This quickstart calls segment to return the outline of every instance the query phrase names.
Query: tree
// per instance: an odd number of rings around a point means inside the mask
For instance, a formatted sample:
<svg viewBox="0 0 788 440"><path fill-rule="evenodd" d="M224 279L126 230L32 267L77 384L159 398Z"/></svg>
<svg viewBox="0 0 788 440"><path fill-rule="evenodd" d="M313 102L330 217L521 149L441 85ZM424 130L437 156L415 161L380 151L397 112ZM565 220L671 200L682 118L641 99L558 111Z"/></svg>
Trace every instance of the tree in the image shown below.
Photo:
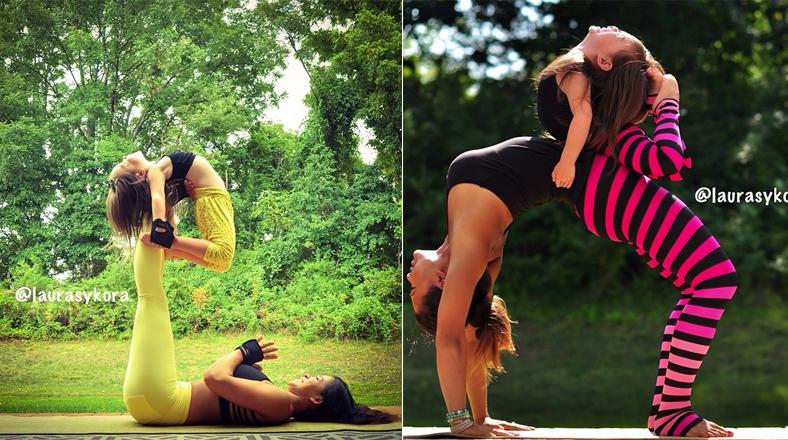
<svg viewBox="0 0 788 440"><path fill-rule="evenodd" d="M284 63L286 49L277 43L275 30L261 24L259 17L236 2L211 1L194 8L193 3L175 0L162 1L47 3L19 0L0 5L0 22L3 32L0 53L5 61L0 78L5 89L17 86L17 92L4 97L3 116L7 134L36 129L36 139L25 147L46 160L30 166L49 169L36 184L39 198L52 193L50 199L18 201L40 210L32 215L38 219L46 208L52 218L35 237L58 237L57 242L47 243L52 250L44 267L58 271L71 270L77 276L95 276L106 264L97 248L109 234L103 212L106 184L101 179L122 156L139 148L150 158L175 149L220 152L230 146L231 135L250 129L266 107L277 100L272 85ZM27 242L14 227L1 238L9 247L4 257L13 258L14 249ZM18 179L8 179L8 194L27 194ZM0 147L4 158L12 155L14 141L10 139ZM22 124L15 119L27 115L33 117ZM0 266L0 275L7 273L9 263ZM28 103L12 110L20 100ZM14 219L26 218L10 212Z"/></svg>

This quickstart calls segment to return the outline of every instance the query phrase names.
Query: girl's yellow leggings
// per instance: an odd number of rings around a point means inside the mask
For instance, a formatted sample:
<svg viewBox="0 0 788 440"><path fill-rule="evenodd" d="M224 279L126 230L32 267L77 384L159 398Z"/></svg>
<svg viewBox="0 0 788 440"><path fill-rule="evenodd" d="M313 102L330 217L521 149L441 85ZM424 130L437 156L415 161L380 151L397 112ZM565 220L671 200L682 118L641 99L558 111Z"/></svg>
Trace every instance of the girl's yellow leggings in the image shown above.
<svg viewBox="0 0 788 440"><path fill-rule="evenodd" d="M234 227L234 213L231 199L229 194L225 189L217 187L204 187L195 189L195 218L196 224L204 239L211 242L202 258L210 264L209 269L219 272L224 272L229 268L235 252L236 237Z"/></svg>
<svg viewBox="0 0 788 440"><path fill-rule="evenodd" d="M191 397L191 382L177 381L174 344L167 301L163 287L163 250L137 242L134 254L133 266L138 296L138 300L134 322L128 363L123 388L123 398L130 415L140 423L154 425L183 425L187 419Z"/></svg>

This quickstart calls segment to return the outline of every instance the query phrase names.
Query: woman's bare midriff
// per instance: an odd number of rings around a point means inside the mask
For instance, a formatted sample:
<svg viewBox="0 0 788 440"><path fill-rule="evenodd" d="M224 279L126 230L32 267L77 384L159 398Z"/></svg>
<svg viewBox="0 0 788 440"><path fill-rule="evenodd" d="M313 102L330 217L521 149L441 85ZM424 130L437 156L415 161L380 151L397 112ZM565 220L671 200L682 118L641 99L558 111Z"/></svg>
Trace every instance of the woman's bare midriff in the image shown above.
<svg viewBox="0 0 788 440"><path fill-rule="evenodd" d="M202 379L198 381L192 381L191 396L189 411L186 422L184 424L188 425L201 424L221 424L221 414L218 395L211 391Z"/></svg>
<svg viewBox="0 0 788 440"><path fill-rule="evenodd" d="M482 235L491 238L491 255L501 251L495 247L500 247L505 239L504 232L513 221L511 213L505 203L494 193L488 189L472 183L461 183L453 186L450 190L448 196L448 217L449 237L451 238L453 226L456 222L465 222L470 221L476 224L483 224L489 231L477 231Z"/></svg>
<svg viewBox="0 0 788 440"><path fill-rule="evenodd" d="M205 158L198 156L194 159L191 167L185 177L192 182L197 188L208 187L218 187L226 189L224 181Z"/></svg>

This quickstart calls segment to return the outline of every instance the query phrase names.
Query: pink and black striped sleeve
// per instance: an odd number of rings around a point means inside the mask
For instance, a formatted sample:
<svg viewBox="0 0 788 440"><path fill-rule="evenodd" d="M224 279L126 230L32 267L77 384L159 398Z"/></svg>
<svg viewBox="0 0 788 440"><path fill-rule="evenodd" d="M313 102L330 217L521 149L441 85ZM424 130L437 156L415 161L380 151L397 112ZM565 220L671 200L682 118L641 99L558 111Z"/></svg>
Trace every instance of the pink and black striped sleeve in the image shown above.
<svg viewBox="0 0 788 440"><path fill-rule="evenodd" d="M661 101L657 106L655 112L655 130L653 139L649 138L641 128L633 124L627 124L618 135L616 140L619 150L616 158L620 163L630 169L653 179L666 177L672 180L683 180L682 169L692 169L692 161L686 151L686 147L681 137L678 124L679 114L679 104L677 100L669 98Z"/></svg>

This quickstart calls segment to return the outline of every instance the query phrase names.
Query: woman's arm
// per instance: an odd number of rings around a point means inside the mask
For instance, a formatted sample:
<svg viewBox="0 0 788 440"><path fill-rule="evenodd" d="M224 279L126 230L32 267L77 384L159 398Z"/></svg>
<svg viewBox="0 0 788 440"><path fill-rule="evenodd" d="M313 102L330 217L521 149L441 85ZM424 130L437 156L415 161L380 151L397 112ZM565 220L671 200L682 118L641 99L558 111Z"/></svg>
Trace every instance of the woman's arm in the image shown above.
<svg viewBox="0 0 788 440"><path fill-rule="evenodd" d="M487 375L483 363L479 362L475 363L469 362L466 369L466 391L470 405L473 419L475 424L484 424L485 418L489 416L487 405ZM467 345L467 353L473 353L478 345L478 342L474 337L473 341L469 341Z"/></svg>
<svg viewBox="0 0 788 440"><path fill-rule="evenodd" d="M489 417L487 403L487 373L485 365L480 362L474 363L468 362L466 370L466 391L470 405L474 422L478 424L484 424L485 419ZM501 254L494 260L488 263L486 270L491 278L491 291L494 291L494 285L501 268L503 255ZM478 340L475 336L475 331L473 328L467 338L467 351L470 355L478 348Z"/></svg>
<svg viewBox="0 0 788 440"><path fill-rule="evenodd" d="M472 297L474 287L482 275L486 267L485 257L489 252L489 246L471 234L463 234L463 240L457 243L451 242L452 251L442 296L438 309L435 341L436 347L436 360L439 380L447 411L454 411L464 408L466 403L465 382L467 355L464 335L465 323Z"/></svg>
<svg viewBox="0 0 788 440"><path fill-rule="evenodd" d="M244 360L240 350L234 350L218 360L210 367L206 371L203 378L208 388L215 393L236 405L253 410L272 422L284 422L290 419L290 400L287 392L278 388L269 382L261 381L254 381L233 377L233 371ZM275 359L275 355L270 355L266 351L266 358Z"/></svg>

